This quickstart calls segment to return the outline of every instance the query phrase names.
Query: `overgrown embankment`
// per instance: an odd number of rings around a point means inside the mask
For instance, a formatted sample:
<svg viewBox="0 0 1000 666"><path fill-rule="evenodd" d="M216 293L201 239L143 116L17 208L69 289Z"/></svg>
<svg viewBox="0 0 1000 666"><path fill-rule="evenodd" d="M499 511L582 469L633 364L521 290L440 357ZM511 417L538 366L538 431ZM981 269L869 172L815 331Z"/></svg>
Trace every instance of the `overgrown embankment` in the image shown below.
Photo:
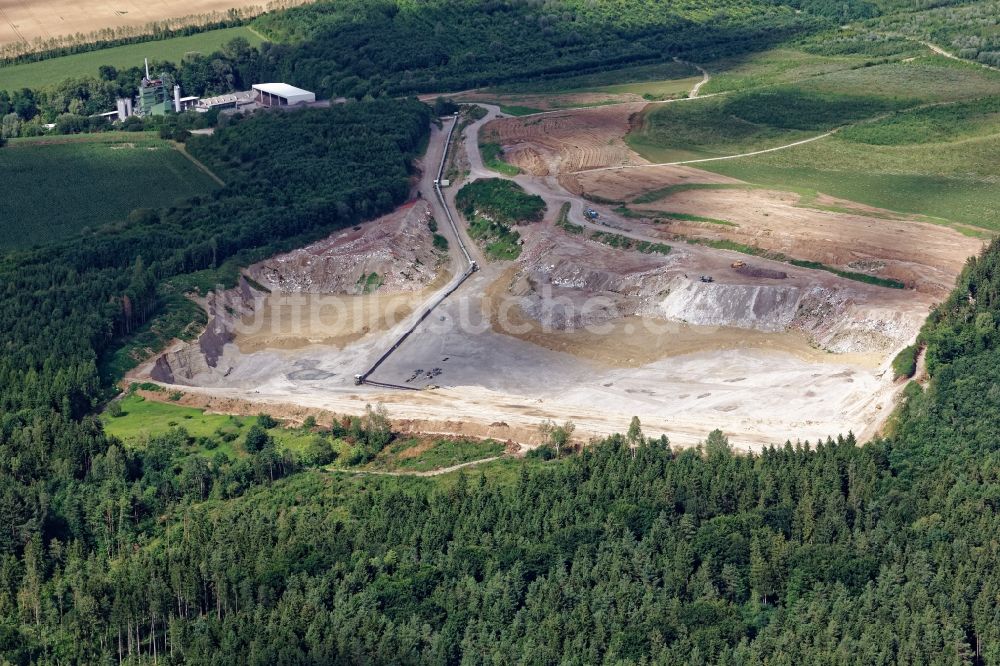
<svg viewBox="0 0 1000 666"><path fill-rule="evenodd" d="M469 234L480 243L489 258L504 260L516 259L521 253L521 235L511 227L541 220L546 210L545 202L540 196L527 194L519 185L512 181L498 178L477 180L464 186L456 195L456 204L469 223Z"/></svg>

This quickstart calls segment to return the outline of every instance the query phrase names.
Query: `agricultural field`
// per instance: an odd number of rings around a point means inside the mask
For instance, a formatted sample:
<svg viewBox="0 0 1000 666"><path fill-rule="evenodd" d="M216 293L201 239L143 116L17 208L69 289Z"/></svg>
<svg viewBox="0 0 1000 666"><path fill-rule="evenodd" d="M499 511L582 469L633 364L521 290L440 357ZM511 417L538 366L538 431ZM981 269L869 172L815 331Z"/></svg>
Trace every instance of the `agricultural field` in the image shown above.
<svg viewBox="0 0 1000 666"><path fill-rule="evenodd" d="M143 134L108 133L94 136L59 137L67 141L52 139L16 139L0 150L0 170L5 176L0 182L0 200L4 200L4 215L0 223L3 232L0 244L2 249L22 248L72 235L84 229L123 219L135 208L164 206L214 189L216 184L168 142Z"/></svg>
<svg viewBox="0 0 1000 666"><path fill-rule="evenodd" d="M996 191L995 162L1000 143L1000 73L934 56L928 56L909 62L896 62L817 75L795 85L780 85L648 110L639 126L626 139L630 147L651 162L658 163L737 154L781 146L835 129L837 133L821 140L762 155L700 163L697 167L747 183L814 196L816 192L900 213L923 216L938 223L951 224L968 233L971 227L1000 230L1000 198Z"/></svg>
<svg viewBox="0 0 1000 666"><path fill-rule="evenodd" d="M263 41L258 33L246 27L237 27L210 31L192 35L115 47L28 63L0 67L0 89L12 90L24 88L36 88L57 84L69 78L89 76L97 77L99 66L110 65L119 68L142 66L143 60L180 62L187 53L197 52L206 55L219 49L234 38L244 38L252 45L258 45Z"/></svg>
<svg viewBox="0 0 1000 666"><path fill-rule="evenodd" d="M851 142L835 136L789 150L748 158L704 163L701 167L716 173L779 189L791 187L814 189L833 196L899 212L929 216L943 223L951 222L1000 231L1000 202L995 173L996 155L1000 153L1000 133L990 136L950 143L913 144L898 146L875 146Z"/></svg>
<svg viewBox="0 0 1000 666"><path fill-rule="evenodd" d="M978 98L987 95L1000 93L1000 73L976 65L926 53L911 60L884 63L873 66L838 71L810 78L800 84L808 90L846 95L870 95L896 101L916 99L923 103L947 102Z"/></svg>
<svg viewBox="0 0 1000 666"><path fill-rule="evenodd" d="M643 81L608 85L594 88L591 92L613 95L637 95L649 100L659 100L685 96L692 87L702 78L700 74L683 78L651 81Z"/></svg>
<svg viewBox="0 0 1000 666"><path fill-rule="evenodd" d="M853 201L910 214L922 214L943 223L956 223L995 231L1000 230L1000 198L996 183L996 156L1000 151L1000 98L993 96L969 102L932 106L890 115L876 122L856 125L826 139L787 150L741 159L705 163L699 166L717 173L766 186L808 188Z"/></svg>
<svg viewBox="0 0 1000 666"><path fill-rule="evenodd" d="M109 3L102 0L34 0L30 2L1 2L0 45L40 42L67 35L107 34L121 28L142 29L153 23L188 17L203 16L208 20L213 12L225 13L232 8L248 8L266 4L252 0L160 0L155 3L128 2L122 3Z"/></svg>
<svg viewBox="0 0 1000 666"><path fill-rule="evenodd" d="M643 113L641 125L626 138L629 146L651 162L659 163L728 155L766 149L802 140L845 124L886 112L907 103L887 100L878 97L815 92L795 86L781 86L727 96L651 108Z"/></svg>
<svg viewBox="0 0 1000 666"><path fill-rule="evenodd" d="M696 68L684 62L668 61L668 62L637 66L573 76L545 81L536 81L504 85L487 89L483 92L502 94L552 94L588 92L627 92L641 94L671 87L682 81L699 80L700 74Z"/></svg>
<svg viewBox="0 0 1000 666"><path fill-rule="evenodd" d="M826 55L789 48L778 48L704 64L713 77L701 90L701 94L707 94L736 91L771 85L796 83L810 78L862 67L870 58L860 54Z"/></svg>

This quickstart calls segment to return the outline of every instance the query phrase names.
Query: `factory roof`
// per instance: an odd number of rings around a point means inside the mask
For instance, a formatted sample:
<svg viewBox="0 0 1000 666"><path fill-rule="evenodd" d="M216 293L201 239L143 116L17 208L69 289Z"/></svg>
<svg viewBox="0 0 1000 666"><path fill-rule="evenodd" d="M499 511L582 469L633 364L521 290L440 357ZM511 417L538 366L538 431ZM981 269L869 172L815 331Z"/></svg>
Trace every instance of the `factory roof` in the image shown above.
<svg viewBox="0 0 1000 666"><path fill-rule="evenodd" d="M251 87L256 90L280 97L286 98L312 94L311 91L304 90L284 83L265 83L261 84L255 84Z"/></svg>

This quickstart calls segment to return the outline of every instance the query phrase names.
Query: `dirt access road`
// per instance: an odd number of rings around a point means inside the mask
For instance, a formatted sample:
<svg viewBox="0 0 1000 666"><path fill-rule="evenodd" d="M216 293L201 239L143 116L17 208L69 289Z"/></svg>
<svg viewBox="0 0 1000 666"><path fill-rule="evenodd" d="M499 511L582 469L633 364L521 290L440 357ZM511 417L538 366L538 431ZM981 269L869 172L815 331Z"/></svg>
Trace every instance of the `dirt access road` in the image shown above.
<svg viewBox="0 0 1000 666"><path fill-rule="evenodd" d="M460 289L467 280L476 272L478 265L474 259L470 248L474 244L465 235L465 229L459 226L454 205L447 202L442 190L441 183L446 165L448 149L452 144L459 121L457 112L448 126L441 157L438 162L437 175L433 183L434 195L437 210L443 209L448 226L458 250L451 253L453 267L456 260L465 259L460 272L456 274L449 284L433 299L422 306L392 345L365 370L356 376L357 384L372 383L380 383L370 377L387 360L446 299ZM411 388L396 384L383 383L383 388ZM426 164L427 169L432 165Z"/></svg>
<svg viewBox="0 0 1000 666"><path fill-rule="evenodd" d="M920 43L935 53L944 57L957 61L972 64L977 64L986 69L989 69L995 71L1000 71L1000 68L986 64L961 58L946 50L941 47L929 42L921 41Z"/></svg>

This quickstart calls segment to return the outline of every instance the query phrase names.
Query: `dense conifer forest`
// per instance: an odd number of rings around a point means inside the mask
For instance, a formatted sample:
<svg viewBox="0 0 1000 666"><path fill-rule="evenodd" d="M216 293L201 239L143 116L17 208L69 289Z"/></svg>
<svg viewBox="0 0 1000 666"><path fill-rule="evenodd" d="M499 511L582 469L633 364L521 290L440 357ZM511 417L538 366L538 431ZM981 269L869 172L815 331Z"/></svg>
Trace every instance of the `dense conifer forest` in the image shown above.
<svg viewBox="0 0 1000 666"><path fill-rule="evenodd" d="M889 437L858 447L850 435L836 441L784 444L755 455L734 455L721 433L712 433L698 450L673 451L665 439L646 440L638 430L550 462L525 461L503 474L479 473L438 480L342 476L305 468L268 448L241 461L178 456L180 431L153 438L145 450L129 450L104 436L92 418L74 419L49 406L6 413L2 425L2 564L0 568L0 648L12 663L157 659L166 662L324 663L357 661L407 663L557 662L582 663L1000 663L996 506L1000 485L996 432L1000 359L997 284L1000 244L969 265L953 295L935 311L922 336L933 377L925 389L914 383Z"/></svg>

